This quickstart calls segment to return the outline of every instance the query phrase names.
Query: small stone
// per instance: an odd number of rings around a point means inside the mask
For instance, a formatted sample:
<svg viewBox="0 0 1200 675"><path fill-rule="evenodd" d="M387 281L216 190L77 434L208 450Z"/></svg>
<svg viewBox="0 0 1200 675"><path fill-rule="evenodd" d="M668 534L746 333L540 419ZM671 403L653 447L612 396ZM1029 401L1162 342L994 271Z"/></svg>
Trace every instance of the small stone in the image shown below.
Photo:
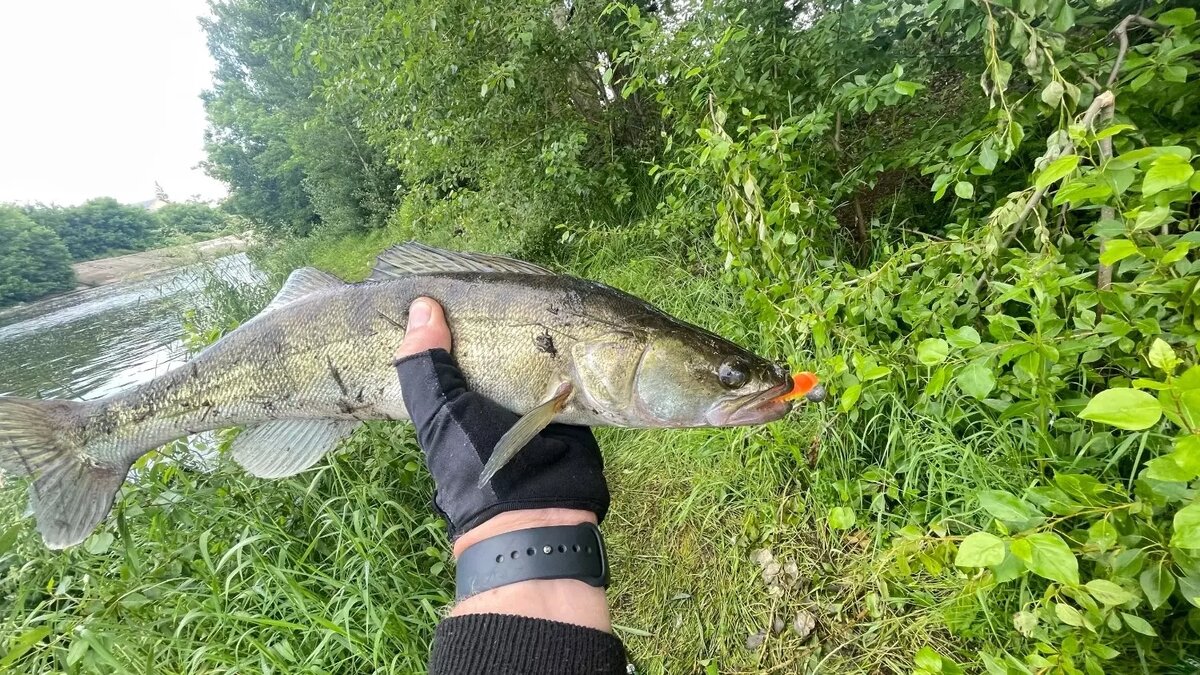
<svg viewBox="0 0 1200 675"><path fill-rule="evenodd" d="M754 651L760 648L765 641L766 633L762 631L748 636L746 643L747 650Z"/></svg>
<svg viewBox="0 0 1200 675"><path fill-rule="evenodd" d="M813 631L815 627L815 619L812 614L806 611L800 611L793 622L792 627L795 633L802 639L806 639Z"/></svg>
<svg viewBox="0 0 1200 675"><path fill-rule="evenodd" d="M773 561L773 555L770 550L764 549L759 549L751 552L751 561L754 562L762 567L765 567Z"/></svg>
<svg viewBox="0 0 1200 675"><path fill-rule="evenodd" d="M783 618L777 616L773 619L772 628L772 633L777 635L783 632L786 626L786 624Z"/></svg>
<svg viewBox="0 0 1200 675"><path fill-rule="evenodd" d="M784 573L789 577L793 579L798 579L799 575L798 565L793 561L787 561L784 567Z"/></svg>
<svg viewBox="0 0 1200 675"><path fill-rule="evenodd" d="M764 568L762 572L763 580L767 583L772 583L779 574L781 567L777 562L769 562Z"/></svg>

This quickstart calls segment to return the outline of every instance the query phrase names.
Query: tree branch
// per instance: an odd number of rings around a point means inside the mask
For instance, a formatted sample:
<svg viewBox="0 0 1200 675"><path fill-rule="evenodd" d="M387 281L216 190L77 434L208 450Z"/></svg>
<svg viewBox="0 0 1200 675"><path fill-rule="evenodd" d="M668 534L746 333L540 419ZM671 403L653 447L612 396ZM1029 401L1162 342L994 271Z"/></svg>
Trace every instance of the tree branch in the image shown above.
<svg viewBox="0 0 1200 675"><path fill-rule="evenodd" d="M1162 30L1163 26L1151 20L1136 14L1131 14L1123 19L1109 35L1118 39L1119 48L1117 56L1107 81L1106 87L1110 89L1114 86L1119 76L1121 67L1126 56L1129 47L1128 28L1132 22L1145 27Z"/></svg>

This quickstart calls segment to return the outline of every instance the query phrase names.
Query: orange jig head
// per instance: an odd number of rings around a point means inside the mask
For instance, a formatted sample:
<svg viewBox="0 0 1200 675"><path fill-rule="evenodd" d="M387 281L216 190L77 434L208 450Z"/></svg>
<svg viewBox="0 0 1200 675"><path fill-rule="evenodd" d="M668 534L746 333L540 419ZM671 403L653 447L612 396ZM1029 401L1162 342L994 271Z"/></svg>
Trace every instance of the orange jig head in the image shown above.
<svg viewBox="0 0 1200 675"><path fill-rule="evenodd" d="M823 400L824 396L824 388L820 385L819 380L815 374L806 371L798 373L793 376L793 386L791 390L775 399L777 401L788 401L803 397L809 398L809 400L818 401Z"/></svg>

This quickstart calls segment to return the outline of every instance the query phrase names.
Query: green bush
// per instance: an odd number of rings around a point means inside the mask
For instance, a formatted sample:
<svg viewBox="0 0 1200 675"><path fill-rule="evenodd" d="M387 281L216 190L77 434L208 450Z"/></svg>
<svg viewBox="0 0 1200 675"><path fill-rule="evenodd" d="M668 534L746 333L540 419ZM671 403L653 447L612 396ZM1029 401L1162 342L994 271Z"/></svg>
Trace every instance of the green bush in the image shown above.
<svg viewBox="0 0 1200 675"><path fill-rule="evenodd" d="M54 232L35 223L16 208L0 205L0 307L19 302L33 300L55 292L68 290L74 287L75 283L70 257L63 243Z"/></svg>
<svg viewBox="0 0 1200 675"><path fill-rule="evenodd" d="M226 231L231 225L231 218L219 209L204 203L184 202L167 204L153 213L154 217L158 219L161 232L164 236L181 235L214 235Z"/></svg>
<svg viewBox="0 0 1200 675"><path fill-rule="evenodd" d="M124 205L111 198L96 198L78 206L66 207L40 205L26 208L25 212L31 219L56 232L66 245L73 259L77 261L90 260L117 254L143 250L154 246L159 236L159 222L152 213L138 206Z"/></svg>

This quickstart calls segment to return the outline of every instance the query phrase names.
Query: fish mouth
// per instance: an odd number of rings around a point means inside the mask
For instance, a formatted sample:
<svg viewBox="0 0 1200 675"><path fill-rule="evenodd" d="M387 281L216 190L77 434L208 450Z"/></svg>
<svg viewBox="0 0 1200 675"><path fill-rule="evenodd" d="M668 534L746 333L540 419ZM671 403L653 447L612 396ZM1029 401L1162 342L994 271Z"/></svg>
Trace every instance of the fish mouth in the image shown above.
<svg viewBox="0 0 1200 675"><path fill-rule="evenodd" d="M782 401L778 399L791 391L794 385L790 378L784 382L764 391L739 398L732 401L732 408L720 407L710 415L710 422L716 426L737 426L763 424L782 418L791 410L793 405L791 401Z"/></svg>

